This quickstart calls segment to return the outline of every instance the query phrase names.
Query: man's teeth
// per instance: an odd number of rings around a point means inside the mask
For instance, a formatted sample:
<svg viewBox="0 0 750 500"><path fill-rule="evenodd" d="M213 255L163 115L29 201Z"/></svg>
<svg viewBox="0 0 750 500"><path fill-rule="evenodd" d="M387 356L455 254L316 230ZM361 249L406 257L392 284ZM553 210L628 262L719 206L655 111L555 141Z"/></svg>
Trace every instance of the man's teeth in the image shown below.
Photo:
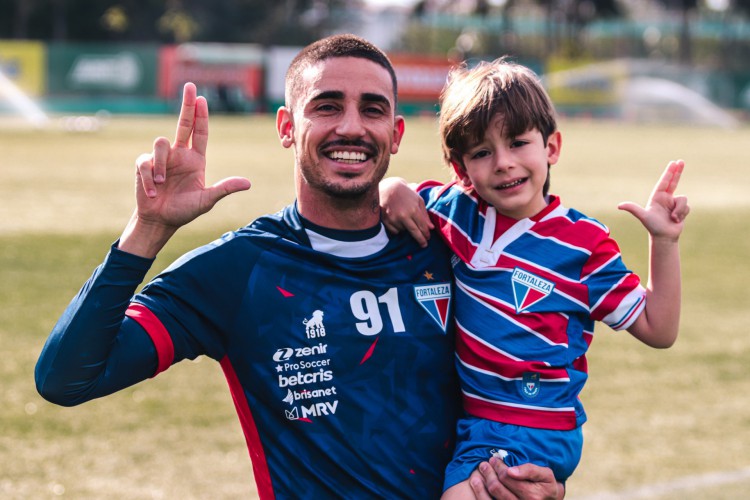
<svg viewBox="0 0 750 500"><path fill-rule="evenodd" d="M334 152L329 155L329 159L330 158L337 161L361 162L367 160L367 154L360 152L354 152L343 151L339 152Z"/></svg>

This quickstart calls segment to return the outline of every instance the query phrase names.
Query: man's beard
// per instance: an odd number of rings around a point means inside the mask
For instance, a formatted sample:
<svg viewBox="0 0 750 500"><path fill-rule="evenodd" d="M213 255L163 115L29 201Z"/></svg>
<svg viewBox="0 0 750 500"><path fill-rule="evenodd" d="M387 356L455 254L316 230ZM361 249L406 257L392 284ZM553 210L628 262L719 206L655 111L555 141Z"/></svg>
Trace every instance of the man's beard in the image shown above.
<svg viewBox="0 0 750 500"><path fill-rule="evenodd" d="M332 182L320 175L321 169L316 162L311 168L300 168L300 174L302 178L310 187L327 195L334 199L338 199L342 201L356 201L368 195L374 189L378 190L378 185L388 170L388 166L379 166L374 176L368 179L350 183L342 182ZM300 158L301 164L305 164L309 165L312 163L309 158ZM353 173L352 178L357 177ZM346 174L342 177L346 178Z"/></svg>

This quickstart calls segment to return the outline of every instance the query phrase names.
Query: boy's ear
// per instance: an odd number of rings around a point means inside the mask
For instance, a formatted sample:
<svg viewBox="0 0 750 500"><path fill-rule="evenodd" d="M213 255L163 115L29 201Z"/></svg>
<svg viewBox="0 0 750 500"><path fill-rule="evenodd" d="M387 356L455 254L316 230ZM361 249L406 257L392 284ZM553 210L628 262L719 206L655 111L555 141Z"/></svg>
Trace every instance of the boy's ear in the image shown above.
<svg viewBox="0 0 750 500"><path fill-rule="evenodd" d="M546 151L547 149L547 162L549 165L553 165L557 163L561 154L562 140L560 131L558 129L548 137Z"/></svg>
<svg viewBox="0 0 750 500"><path fill-rule="evenodd" d="M472 184L464 168L455 160L451 160L450 163L457 177L465 187L470 187Z"/></svg>

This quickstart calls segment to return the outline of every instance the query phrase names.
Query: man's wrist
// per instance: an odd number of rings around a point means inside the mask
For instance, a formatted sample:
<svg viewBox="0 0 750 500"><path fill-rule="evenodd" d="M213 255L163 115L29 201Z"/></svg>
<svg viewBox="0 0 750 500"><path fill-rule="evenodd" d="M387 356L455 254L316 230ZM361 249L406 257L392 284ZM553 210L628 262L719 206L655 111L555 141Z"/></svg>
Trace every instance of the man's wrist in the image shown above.
<svg viewBox="0 0 750 500"><path fill-rule="evenodd" d="M171 226L145 221L138 217L137 213L134 213L119 240L118 247L119 250L144 258L153 259L166 244L178 229L177 227Z"/></svg>

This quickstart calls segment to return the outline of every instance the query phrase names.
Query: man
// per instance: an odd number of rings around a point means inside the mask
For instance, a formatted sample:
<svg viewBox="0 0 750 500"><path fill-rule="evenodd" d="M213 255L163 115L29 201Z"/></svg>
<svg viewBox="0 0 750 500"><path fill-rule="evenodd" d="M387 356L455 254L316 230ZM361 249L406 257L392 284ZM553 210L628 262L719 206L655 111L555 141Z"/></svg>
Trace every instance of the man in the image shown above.
<svg viewBox="0 0 750 500"><path fill-rule="evenodd" d="M277 112L277 128L282 146L294 149L297 201L278 214L267 216L181 258L133 297L154 258L178 228L209 210L222 197L251 187L245 178L228 178L206 188L204 182L209 109L192 84L186 84L175 141L156 139L153 152L137 159L136 210L123 234L55 326L36 366L38 392L51 401L68 406L103 396L158 374L176 362L204 354L222 363L246 438L260 498L434 498L440 495L444 467L451 455L458 402L453 369L453 331L450 319L451 281L448 252L436 239L424 250L408 236L389 238L380 222L378 185L404 133L404 119L396 114L396 77L385 54L358 37L345 35L326 38L304 49L289 66L286 85L286 105ZM496 461L481 466L472 483L479 498L556 497L557 487L549 470L530 466L509 470Z"/></svg>

